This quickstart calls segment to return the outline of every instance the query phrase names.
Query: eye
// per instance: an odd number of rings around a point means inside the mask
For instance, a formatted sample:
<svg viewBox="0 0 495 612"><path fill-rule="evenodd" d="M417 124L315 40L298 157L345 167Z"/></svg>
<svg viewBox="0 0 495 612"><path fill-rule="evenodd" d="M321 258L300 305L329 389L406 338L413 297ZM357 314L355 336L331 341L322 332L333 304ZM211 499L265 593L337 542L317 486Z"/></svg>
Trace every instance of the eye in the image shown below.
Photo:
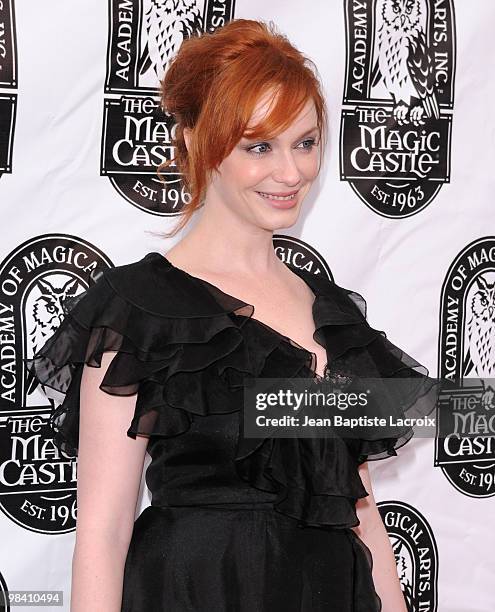
<svg viewBox="0 0 495 612"><path fill-rule="evenodd" d="M269 143L264 142L245 148L248 152L254 155L259 156L266 154L271 148ZM311 151L313 147L317 144L315 138L307 138L300 143L296 148L301 149L305 151Z"/></svg>
<svg viewBox="0 0 495 612"><path fill-rule="evenodd" d="M47 307L46 308L49 313L51 313L55 312L55 308L54 305L47 305Z"/></svg>
<svg viewBox="0 0 495 612"><path fill-rule="evenodd" d="M262 155L268 151L264 150L257 150L257 149L265 147L266 148L269 148L269 144L265 142L266 143L260 143L251 147L248 147L246 150L250 153L254 154L255 155Z"/></svg>
<svg viewBox="0 0 495 612"><path fill-rule="evenodd" d="M315 138L308 138L301 142L300 144L305 145L307 145L302 147L304 150L311 151L313 147L317 144Z"/></svg>
<svg viewBox="0 0 495 612"><path fill-rule="evenodd" d="M395 13L399 12L399 6L395 4L393 6L393 10Z"/></svg>

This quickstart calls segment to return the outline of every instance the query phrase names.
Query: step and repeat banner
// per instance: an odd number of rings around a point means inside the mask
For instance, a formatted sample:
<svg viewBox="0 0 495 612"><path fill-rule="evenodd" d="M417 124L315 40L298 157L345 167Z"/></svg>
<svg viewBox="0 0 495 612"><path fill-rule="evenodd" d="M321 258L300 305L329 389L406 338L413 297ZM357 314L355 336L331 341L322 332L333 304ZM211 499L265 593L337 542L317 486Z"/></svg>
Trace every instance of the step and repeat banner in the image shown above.
<svg viewBox="0 0 495 612"><path fill-rule="evenodd" d="M0 0L0 191L2 222L0 261L0 590L30 592L11 604L12 610L31 610L39 591L63 591L63 605L49 604L48 609L69 610L71 561L75 535L77 462L57 453L48 426L51 403L24 369L23 358L30 358L62 321L64 299L84 291L95 266L109 267L135 261L151 251L166 252L182 235L166 240L158 232L171 230L189 196L173 168L169 170L167 191L156 175L155 166L172 155L173 119L161 113L157 84L184 38L192 33L210 32L236 17L270 20L316 63L324 86L330 112L330 135L323 170L307 199L297 225L273 236L278 256L361 293L367 301L369 322L428 368L431 375L462 380L469 377L495 377L495 189L494 41L495 5L492 0L227 0L86 0L38 2ZM495 609L493 520L495 505L495 409L491 404L482 423L469 418L466 406L450 439L414 439L398 451L398 457L369 463L376 498L395 553L402 588L411 612L491 612ZM138 513L151 502L143 479Z"/></svg>

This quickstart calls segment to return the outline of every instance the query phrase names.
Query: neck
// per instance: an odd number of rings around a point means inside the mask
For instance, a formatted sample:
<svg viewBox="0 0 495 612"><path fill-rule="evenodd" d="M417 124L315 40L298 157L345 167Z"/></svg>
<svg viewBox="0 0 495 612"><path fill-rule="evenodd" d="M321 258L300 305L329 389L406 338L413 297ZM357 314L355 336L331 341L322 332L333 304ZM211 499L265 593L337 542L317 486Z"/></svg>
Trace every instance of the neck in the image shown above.
<svg viewBox="0 0 495 612"><path fill-rule="evenodd" d="M236 215L229 208L209 203L197 213L200 217L188 233L173 248L174 254L187 260L191 267L198 271L202 270L209 271L213 270L219 274L227 274L268 275L276 273L284 265L277 256L273 247L273 230L253 225Z"/></svg>

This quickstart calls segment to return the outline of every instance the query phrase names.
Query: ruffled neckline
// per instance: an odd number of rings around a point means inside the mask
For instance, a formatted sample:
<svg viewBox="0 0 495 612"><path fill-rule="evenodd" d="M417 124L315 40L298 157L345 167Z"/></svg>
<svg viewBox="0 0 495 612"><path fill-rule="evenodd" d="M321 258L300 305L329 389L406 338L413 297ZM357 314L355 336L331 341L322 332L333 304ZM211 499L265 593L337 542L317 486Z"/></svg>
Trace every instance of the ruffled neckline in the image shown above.
<svg viewBox="0 0 495 612"><path fill-rule="evenodd" d="M350 325L363 322L366 317L366 304L359 294L348 290L348 293L359 298L355 301L346 302L339 298L336 290L337 286L329 279L298 267L288 262L283 262L289 269L305 282L313 294L312 314L315 327L313 339L325 349L327 357L323 377L316 372L316 354L281 332L254 316L256 311L255 306L246 301L223 290L215 284L202 278L192 274L174 264L164 255L158 252L150 252L143 258L164 267L165 271L171 271L188 279L197 286L206 290L218 307L220 313L225 313L225 303L229 312L235 312L236 316L241 318L241 327L245 322L244 317L281 341L292 347L306 359L307 367L311 372L311 377L317 380L323 380L327 377L332 362L339 356L338 352L330 347L323 332L325 327L331 325Z"/></svg>

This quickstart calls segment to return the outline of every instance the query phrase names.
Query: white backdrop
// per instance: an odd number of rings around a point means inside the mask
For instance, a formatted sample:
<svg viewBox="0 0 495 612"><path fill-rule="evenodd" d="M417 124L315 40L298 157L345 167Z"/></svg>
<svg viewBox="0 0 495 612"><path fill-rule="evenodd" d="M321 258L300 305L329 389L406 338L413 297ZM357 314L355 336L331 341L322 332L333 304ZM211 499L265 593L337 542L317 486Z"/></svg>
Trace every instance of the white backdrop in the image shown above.
<svg viewBox="0 0 495 612"><path fill-rule="evenodd" d="M41 341L29 298L35 276L55 285L63 273L87 283L89 269L80 269L70 254L83 253L85 262L118 265L139 259L148 251L167 251L180 236L166 242L149 232L170 229L176 218L173 200L163 200L150 163L124 163L112 156L112 145L127 137L127 149L150 151L154 141L163 142L163 131L149 139L132 131L132 111L156 121L153 68L159 60L144 32L150 0L102 0L34 2L2 0L0 8L0 84L0 195L3 213L0 280L0 366L2 370L0 420L0 589L33 591L62 590L65 610L69 610L71 558L74 541L75 483L72 464L51 453L46 422L49 406L41 394L28 388L22 362ZM377 165L389 150L402 151L409 165L420 158L431 162L423 177L409 170L352 168L351 153L365 133L358 113L364 109L387 116L386 133L391 134L394 104L393 91L382 63L377 85L370 87L381 27L382 49L387 43L387 17L393 0L310 0L247 0L207 2L190 2L208 28L229 16L271 20L319 67L330 111L330 138L324 169L308 197L299 223L275 238L281 257L297 256L299 263L332 276L339 285L359 291L367 300L369 322L428 368L431 375L447 375L452 364L457 376L495 376L494 284L495 276L495 216L493 212L495 121L493 117L495 45L492 34L495 6L491 0L413 0L422 13L419 28L408 35L419 43L420 59L431 57L432 90L440 112L420 125L408 124L398 130L403 145L372 143ZM369 463L375 491L397 558L401 579L411 610L451 612L491 612L495 607L493 584L495 573L493 522L495 485L495 450L448 457L439 441L417 438L401 449L396 459ZM466 324L477 315L471 300L474 290L487 292L492 305L485 323L488 358L484 372L465 364L469 343ZM403 148L406 129L416 136L433 135L432 147L422 146L413 154ZM358 80L358 68L363 68L363 88L352 100L345 93L346 82ZM157 189L156 201L143 196L142 184ZM36 441L21 449L19 437L36 434ZM405 210L389 204L393 197L407 203ZM140 509L150 504L144 484ZM385 207L378 199L378 193L389 193ZM164 2L154 2L159 21ZM151 69L139 61L142 57L151 59ZM361 161L372 153L362 151ZM413 108L406 99L405 112Z"/></svg>

